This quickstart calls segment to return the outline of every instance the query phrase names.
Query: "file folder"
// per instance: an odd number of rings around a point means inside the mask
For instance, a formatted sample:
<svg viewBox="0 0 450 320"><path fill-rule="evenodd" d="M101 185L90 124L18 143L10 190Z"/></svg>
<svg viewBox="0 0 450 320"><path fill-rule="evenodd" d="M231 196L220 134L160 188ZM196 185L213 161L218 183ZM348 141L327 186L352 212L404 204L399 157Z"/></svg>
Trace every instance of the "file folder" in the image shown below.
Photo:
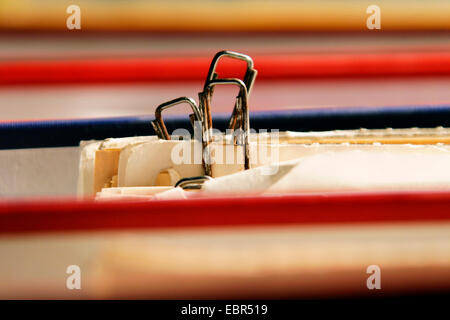
<svg viewBox="0 0 450 320"><path fill-rule="evenodd" d="M251 112L250 117L251 125L255 130L266 129L278 129L282 131L320 131L358 129L362 128L373 129L396 128L432 128L440 126L446 127L450 126L450 105L420 105L398 107L384 106L378 107L305 109L256 112ZM81 140L100 140L112 137L124 137L156 135L150 123L154 118L152 114L135 117L126 117L95 119L54 120L34 121L14 121L0 123L0 135L9 139L0 139L0 149L11 149L78 146ZM180 128L192 131L190 121L184 116L167 116L165 122L168 132ZM225 130L229 114L214 114L214 121L215 127L220 130Z"/></svg>
<svg viewBox="0 0 450 320"><path fill-rule="evenodd" d="M151 126L152 115L139 117L99 119L7 122L0 123L0 158L2 193L9 193L0 202L0 284L0 298L152 298L333 297L371 294L366 281L368 267L380 264L383 276L382 284L386 294L403 294L409 291L422 292L450 291L450 239L449 190L329 192L255 194L251 193L211 195L198 193L184 200L143 198L111 200L75 199L81 141L152 136L158 134ZM362 108L310 109L250 113L251 127L257 129L277 129L283 131L317 131L354 129L419 128L450 127L450 105ZM65 269L70 265L79 265L83 272L83 292L68 291L64 286L66 278ZM164 122L168 132L181 128L192 130L188 117L165 117ZM213 115L214 126L222 131L230 127L229 115ZM27 285L31 278L37 289L32 291ZM231 124L232 129L242 120L237 117ZM51 197L64 194L67 198Z"/></svg>

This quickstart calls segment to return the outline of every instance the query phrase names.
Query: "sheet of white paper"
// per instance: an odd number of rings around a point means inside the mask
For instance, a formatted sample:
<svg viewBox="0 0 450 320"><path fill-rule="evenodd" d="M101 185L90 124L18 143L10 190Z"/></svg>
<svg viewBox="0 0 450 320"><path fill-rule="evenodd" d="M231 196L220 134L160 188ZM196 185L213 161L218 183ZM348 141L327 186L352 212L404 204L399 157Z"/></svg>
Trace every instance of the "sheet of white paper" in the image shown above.
<svg viewBox="0 0 450 320"><path fill-rule="evenodd" d="M63 147L61 148L44 148L28 149L6 150L0 150L0 196L75 196L77 191L77 187L78 167L80 155L80 149L77 147Z"/></svg>
<svg viewBox="0 0 450 320"><path fill-rule="evenodd" d="M203 189L205 194L212 193L249 193L298 191L305 192L388 190L450 189L450 153L448 147L432 146L390 145L374 145L354 146L336 145L330 148L322 145L316 150L321 152L309 153L299 159L257 168L222 177L206 182Z"/></svg>

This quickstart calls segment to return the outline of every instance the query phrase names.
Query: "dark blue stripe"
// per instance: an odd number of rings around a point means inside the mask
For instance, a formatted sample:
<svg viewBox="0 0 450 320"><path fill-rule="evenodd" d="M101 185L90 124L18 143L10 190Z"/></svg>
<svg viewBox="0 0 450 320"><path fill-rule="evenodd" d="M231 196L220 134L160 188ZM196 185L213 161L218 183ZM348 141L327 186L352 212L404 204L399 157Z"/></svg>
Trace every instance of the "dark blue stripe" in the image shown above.
<svg viewBox="0 0 450 320"><path fill-rule="evenodd" d="M321 131L326 130L367 128L372 129L390 127L394 128L450 126L450 105L435 106L378 107L288 110L252 113L250 119L251 128L256 130L265 129L273 129L297 131ZM155 135L150 123L154 116L143 116L139 117L131 117L96 119L46 121L6 123L0 124L0 149L77 146L81 140L102 139L113 137L122 137L148 135ZM169 133L178 128L190 129L190 124L187 117L171 117L167 116L165 121ZM223 130L227 127L229 114L219 114L214 117L213 123L215 128Z"/></svg>

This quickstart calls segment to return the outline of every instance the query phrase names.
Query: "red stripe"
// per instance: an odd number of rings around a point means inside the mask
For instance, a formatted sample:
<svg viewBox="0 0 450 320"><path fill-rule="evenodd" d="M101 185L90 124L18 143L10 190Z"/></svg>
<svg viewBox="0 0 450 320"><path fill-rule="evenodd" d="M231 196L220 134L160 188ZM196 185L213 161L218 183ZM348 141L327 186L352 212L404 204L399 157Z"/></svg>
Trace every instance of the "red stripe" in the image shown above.
<svg viewBox="0 0 450 320"><path fill-rule="evenodd" d="M228 226L303 225L396 222L450 222L450 192L440 193L354 194L292 195L261 197L199 199L164 201L130 202L109 201L105 202L83 201L67 201L0 203L0 233L9 233L88 230L110 230Z"/></svg>
<svg viewBox="0 0 450 320"><path fill-rule="evenodd" d="M112 83L135 82L170 81L203 80L206 75L211 57L197 57L177 58L153 57L151 58L94 59L67 60L9 61L0 62L0 84L36 84L59 83ZM426 52L414 53L405 52L395 53L351 54L347 53L335 54L321 54L313 55L309 54L258 56L254 56L255 66L259 73L258 79L273 79L315 77L381 76L436 75L450 75L450 52ZM223 77L231 77L242 71L242 64L236 63L229 60L223 60L221 65L224 70Z"/></svg>

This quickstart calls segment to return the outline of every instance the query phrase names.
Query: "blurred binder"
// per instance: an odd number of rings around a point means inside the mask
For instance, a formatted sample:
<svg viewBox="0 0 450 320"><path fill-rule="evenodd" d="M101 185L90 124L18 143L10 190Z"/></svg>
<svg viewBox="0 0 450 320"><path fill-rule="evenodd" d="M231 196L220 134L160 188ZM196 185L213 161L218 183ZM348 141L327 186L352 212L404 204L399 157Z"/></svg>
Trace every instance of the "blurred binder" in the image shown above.
<svg viewBox="0 0 450 320"><path fill-rule="evenodd" d="M0 284L0 297L5 298L131 298L157 298L328 297L364 295L373 289L367 281L368 272L376 265L382 270L382 288L386 294L403 294L410 291L423 292L450 291L450 235L449 148L450 106L279 111L249 114L247 100L256 73L247 56L230 54L247 61L247 72L243 79L220 78L213 63L197 103L185 97L158 106L152 129L149 117L90 120L0 123L0 134L8 139L0 140L1 190L6 197L0 203ZM190 163L185 173L163 162L168 154L164 148L185 142L174 139L168 133L181 128L188 133L188 144L195 142L196 122L200 122L202 152L218 142L242 150L241 157L244 161L230 174L219 175L213 163L198 163L195 168L202 176L193 176ZM243 137L223 134L224 130L249 132L249 121L254 129L296 130L282 134L277 145L312 154L280 163L281 176L272 175L267 179L258 172L263 166L252 168L251 147L264 146L258 139L266 133L249 134ZM231 117L211 116L210 102L215 84L235 84L239 90ZM74 294L64 289L66 267L75 264L80 265L86 277L84 291ZM188 117L163 118L160 112L181 102L189 103L194 113ZM155 187L179 191L183 197L156 198L145 192ZM133 170L135 181L121 185L121 175ZM120 188L124 193L114 201L95 196L115 193ZM75 199L77 177L80 184L87 198ZM164 174L141 183L134 182L149 174ZM305 184L310 189L284 189L280 187ZM42 199L41 197L65 194L71 198ZM31 290L27 285L31 278L40 290ZM208 135L213 124L222 131ZM262 193L255 193L260 186L266 186ZM230 185L234 191L231 195L225 192ZM312 189L322 182L322 189Z"/></svg>
<svg viewBox="0 0 450 320"><path fill-rule="evenodd" d="M109 3L106 7L103 1L80 1L76 3L81 9L83 30L150 31L292 31L332 31L366 30L367 8L372 4L367 2L343 1L337 2L328 0L316 1L261 1L257 0L235 1L208 1L204 0L186 1L130 1ZM448 13L450 9L448 2L436 0L424 2L420 1L410 2L381 0L376 3L382 9L382 30L449 30ZM65 19L70 15L64 13L69 4L53 0L39 1L25 0L17 1L2 1L2 10L0 14L0 27L9 30L31 30L36 29L59 30L66 29Z"/></svg>

